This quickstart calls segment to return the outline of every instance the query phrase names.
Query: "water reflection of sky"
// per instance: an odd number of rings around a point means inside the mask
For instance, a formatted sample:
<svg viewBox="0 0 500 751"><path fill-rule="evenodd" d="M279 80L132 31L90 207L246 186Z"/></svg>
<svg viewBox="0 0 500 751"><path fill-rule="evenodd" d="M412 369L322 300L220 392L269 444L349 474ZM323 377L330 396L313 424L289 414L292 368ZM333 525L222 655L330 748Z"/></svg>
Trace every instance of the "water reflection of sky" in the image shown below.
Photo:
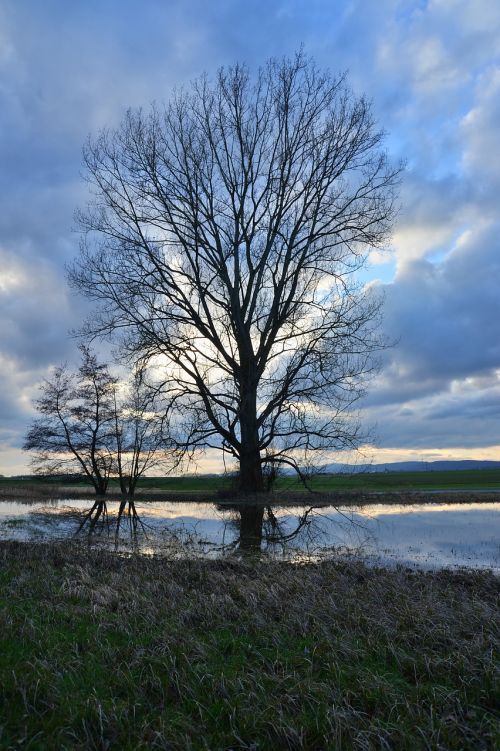
<svg viewBox="0 0 500 751"><path fill-rule="evenodd" d="M307 507L273 507L271 516L265 513L259 546L264 553L276 557L297 560L309 556L315 559L341 553L364 555L371 561L392 564L396 563L427 568L452 567L490 568L500 573L500 503L462 504L395 505L373 504L354 509L328 507L316 508L306 517ZM179 555L216 556L238 552L241 526L237 508L227 509L212 504L179 502L174 503L137 501L137 509L143 526L138 526L138 536L134 538L134 547L141 552ZM40 540L70 536L77 529L82 512L89 509L89 499L42 503L0 502L0 539ZM119 548L125 550L130 542L130 528L125 518L120 531ZM116 501L108 504L111 530L118 508ZM107 540L107 532L103 528L99 540Z"/></svg>

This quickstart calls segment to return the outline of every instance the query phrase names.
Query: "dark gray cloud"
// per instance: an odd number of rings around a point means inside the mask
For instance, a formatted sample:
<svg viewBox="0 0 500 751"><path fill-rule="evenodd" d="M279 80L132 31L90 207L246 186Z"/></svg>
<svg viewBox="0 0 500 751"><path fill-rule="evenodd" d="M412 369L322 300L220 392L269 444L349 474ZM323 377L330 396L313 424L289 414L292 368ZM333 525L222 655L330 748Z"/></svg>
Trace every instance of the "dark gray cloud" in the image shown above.
<svg viewBox="0 0 500 751"><path fill-rule="evenodd" d="M365 417L377 426L375 430L380 448L416 449L427 450L431 447L435 449L474 449L499 445L500 397L500 381L496 376L492 383L488 386L472 379L453 388L437 392L422 398L408 399L404 404L393 402L384 405L382 410L376 407L367 408Z"/></svg>
<svg viewBox="0 0 500 751"><path fill-rule="evenodd" d="M273 53L298 48L301 31L294 16L261 2L249 6L231 2L203 3L165 2L150 0L146 3L101 1L76 4L50 0L41 5L22 0L6 0L0 9L0 192L3 201L0 216L0 374L4 390L0 403L0 443L19 447L32 411L30 404L38 383L51 366L65 360L76 361L76 345L66 332L81 325L88 304L68 289L63 268L77 252L78 237L73 230L73 210L86 201L86 188L80 176L81 148L88 134L118 123L128 106L148 106L153 100L167 97L173 86L185 83L206 69L211 72L238 59L260 60ZM6 462L12 462L12 452L6 453ZM286 38L294 30L293 40Z"/></svg>
<svg viewBox="0 0 500 751"><path fill-rule="evenodd" d="M413 261L403 266L393 283L387 287L386 321L389 334L400 339L396 357L404 366L408 377L416 380L433 377L448 379L461 378L500 367L500 339L498 325L500 318L499 282L500 278L500 225L493 225L485 230L466 234L446 259L440 263L433 263L426 260Z"/></svg>
<svg viewBox="0 0 500 751"><path fill-rule="evenodd" d="M423 259L404 262L391 285L386 285L385 330L395 345L386 355L382 373L366 401L365 419L377 421L377 431L382 445L396 447L460 447L500 445L500 225L493 224L465 232L445 259L437 264Z"/></svg>
<svg viewBox="0 0 500 751"><path fill-rule="evenodd" d="M117 123L128 106L148 106L151 101L166 98L174 85L183 84L206 69L211 74L221 65L243 60L254 66L269 56L293 53L302 42L319 63L337 70L349 69L352 86L372 98L380 124L389 130L388 147L394 159L404 156L409 164L401 195L403 205L394 238L395 277L385 287L387 300L385 326L388 334L400 343L387 354L385 370L373 387L365 408L366 422L377 421L383 445L420 448L500 445L497 414L500 361L498 326L500 289L498 232L500 91L500 8L495 0L364 1L294 0L258 2L158 0L90 0L84 2L5 0L0 7L0 361L3 392L0 401L0 445L19 446L31 412L30 403L39 381L53 364L75 358L75 342L67 337L68 329L78 326L88 306L67 287L63 268L76 254L78 238L73 229L73 210L86 201L86 188L80 177L81 147L88 134ZM23 465L22 456L9 449L3 463L0 447L0 472Z"/></svg>

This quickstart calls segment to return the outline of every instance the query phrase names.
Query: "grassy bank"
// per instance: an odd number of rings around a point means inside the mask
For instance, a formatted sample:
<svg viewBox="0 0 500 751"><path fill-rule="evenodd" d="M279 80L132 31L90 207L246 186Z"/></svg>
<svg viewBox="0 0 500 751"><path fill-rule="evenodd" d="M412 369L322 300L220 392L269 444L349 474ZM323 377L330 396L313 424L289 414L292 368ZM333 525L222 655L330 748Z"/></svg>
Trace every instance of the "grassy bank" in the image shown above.
<svg viewBox="0 0 500 751"><path fill-rule="evenodd" d="M455 502L466 501L494 501L500 497L500 470L461 470L451 471L372 473L353 475L319 475L311 480L310 485L316 496L310 494L295 477L282 478L277 482L274 495L277 502L285 500L308 503L317 500L327 500L329 496L334 502L343 503L373 502L374 497L378 502L380 494L385 494L383 502L421 502L427 499ZM154 500L234 500L231 480L220 476L199 476L187 475L180 477L157 477L143 478L138 488L138 497ZM30 479L0 477L0 499L21 500L34 500L42 498L78 498L95 495L91 486L82 483L67 485L34 478ZM118 483L111 482L109 490L109 497L119 496ZM433 497L438 492L440 497Z"/></svg>
<svg viewBox="0 0 500 751"><path fill-rule="evenodd" d="M254 749L493 749L500 741L498 707L499 581L489 574L369 570L355 563L332 562L303 566L223 561L172 561L119 557L72 546L34 546L0 543L0 748L5 749Z"/></svg>

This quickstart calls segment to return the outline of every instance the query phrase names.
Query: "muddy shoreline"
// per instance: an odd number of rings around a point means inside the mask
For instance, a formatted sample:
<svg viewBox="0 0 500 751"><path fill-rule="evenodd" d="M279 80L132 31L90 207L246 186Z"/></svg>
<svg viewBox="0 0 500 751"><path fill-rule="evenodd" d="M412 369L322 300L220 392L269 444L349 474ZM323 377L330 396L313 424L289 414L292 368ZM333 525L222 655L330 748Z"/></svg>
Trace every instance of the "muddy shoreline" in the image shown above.
<svg viewBox="0 0 500 751"><path fill-rule="evenodd" d="M179 491L167 491L151 489L138 490L135 498L142 503L147 502L204 502L230 506L250 503L255 504L287 506L308 505L356 506L381 503L387 504L458 503L494 503L500 501L500 490L484 489L425 489L413 490L409 489L393 490L375 490L344 489L337 491L322 492L310 491L288 491L251 495L232 495L225 490L221 492ZM31 503L51 499L84 499L88 497L90 503L97 498L91 487L73 486L38 485L28 483L24 485L0 485L0 501L11 501ZM119 493L111 491L104 497L109 501L118 501L124 497Z"/></svg>

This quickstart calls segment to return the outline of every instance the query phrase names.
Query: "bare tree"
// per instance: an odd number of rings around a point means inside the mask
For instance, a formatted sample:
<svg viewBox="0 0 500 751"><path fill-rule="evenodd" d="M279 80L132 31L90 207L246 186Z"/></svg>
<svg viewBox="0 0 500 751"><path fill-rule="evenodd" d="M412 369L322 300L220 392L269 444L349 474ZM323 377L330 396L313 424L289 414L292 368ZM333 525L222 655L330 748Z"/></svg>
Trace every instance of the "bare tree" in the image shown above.
<svg viewBox="0 0 500 751"><path fill-rule="evenodd" d="M114 464L114 455L111 444L114 416L114 397L117 381L110 373L107 365L98 362L96 357L87 347L81 346L82 362L76 374L71 372L66 365L56 368L53 377L44 381L41 387L41 396L34 403L41 417L34 421L26 436L24 449L34 452L33 465L37 473L50 475L62 473L84 475L93 486L97 495L105 495Z"/></svg>
<svg viewBox="0 0 500 751"><path fill-rule="evenodd" d="M158 388L146 380L145 366L136 367L127 381L121 382L111 373L108 365L100 362L87 346L81 345L82 362L77 372L71 372L66 365L56 368L53 377L44 381L41 387L41 396L34 404L42 417L35 420L27 434L24 449L35 452L33 462L36 473L48 475L59 474L85 476L99 495L106 495L110 478L117 477L123 495L133 497L139 480L150 469L161 466L170 473L183 459L184 453L176 448L170 434L167 414L159 411Z"/></svg>
<svg viewBox="0 0 500 751"><path fill-rule="evenodd" d="M182 459L182 452L176 450L173 440L169 436L169 428L167 416L159 411L160 407L157 400L158 392L157 388L146 381L146 373L144 365L135 368L127 384L124 398L119 401L115 391L114 404L114 431L116 468L122 495L134 496L138 481L148 471L165 463L168 456L168 471L172 472Z"/></svg>
<svg viewBox="0 0 500 751"><path fill-rule="evenodd" d="M94 335L120 335L129 357L160 358L166 367L164 396L190 423L190 446L219 448L238 460L240 491L264 490L263 466L298 466L314 452L355 446L360 438L360 425L349 417L373 365L371 355L378 346L376 332L379 301L356 282L369 250L384 245L390 232L399 168L390 167L382 147L383 135L376 127L367 100L353 96L344 79L321 71L300 53L292 60L269 61L253 78L243 66L221 70L213 84L205 76L175 95L165 108L128 112L119 129L103 132L86 146L84 156L95 199L79 219L84 234L80 259L69 272L72 283L90 298L104 303L100 317L87 326Z"/></svg>

